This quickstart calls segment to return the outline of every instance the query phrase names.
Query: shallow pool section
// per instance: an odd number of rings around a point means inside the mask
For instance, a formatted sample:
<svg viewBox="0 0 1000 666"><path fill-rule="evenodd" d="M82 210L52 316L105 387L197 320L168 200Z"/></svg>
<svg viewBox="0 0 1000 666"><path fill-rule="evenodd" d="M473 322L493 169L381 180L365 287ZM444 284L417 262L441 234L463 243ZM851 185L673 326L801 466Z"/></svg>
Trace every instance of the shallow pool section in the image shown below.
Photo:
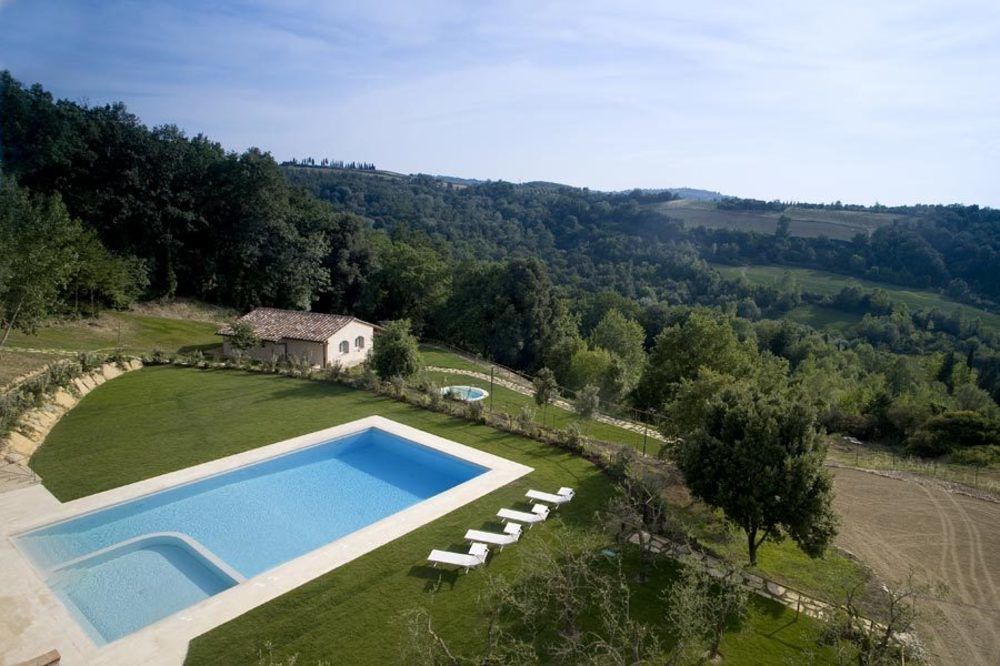
<svg viewBox="0 0 1000 666"><path fill-rule="evenodd" d="M462 385L457 385L453 386L446 386L441 389L441 394L447 397L465 402L476 402L484 399L489 396L489 392L478 387Z"/></svg>
<svg viewBox="0 0 1000 666"><path fill-rule="evenodd" d="M344 536L483 474L488 469L374 427L343 437L27 532L17 537L17 544L44 574L50 586L97 643L110 642Z"/></svg>

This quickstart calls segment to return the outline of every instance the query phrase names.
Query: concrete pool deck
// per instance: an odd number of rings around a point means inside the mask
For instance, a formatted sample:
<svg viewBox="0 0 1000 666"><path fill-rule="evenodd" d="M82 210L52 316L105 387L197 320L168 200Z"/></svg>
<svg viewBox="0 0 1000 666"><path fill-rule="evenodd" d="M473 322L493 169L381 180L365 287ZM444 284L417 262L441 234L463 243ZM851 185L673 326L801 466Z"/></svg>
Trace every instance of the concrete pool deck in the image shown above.
<svg viewBox="0 0 1000 666"><path fill-rule="evenodd" d="M41 484L0 494L0 664L13 664L58 648L64 664L182 664L191 639L495 490L533 471L529 467L378 416L372 416L60 504ZM107 645L94 644L49 587L40 571L16 548L12 537L42 526L218 474L369 428L376 428L489 469L485 473L274 568Z"/></svg>

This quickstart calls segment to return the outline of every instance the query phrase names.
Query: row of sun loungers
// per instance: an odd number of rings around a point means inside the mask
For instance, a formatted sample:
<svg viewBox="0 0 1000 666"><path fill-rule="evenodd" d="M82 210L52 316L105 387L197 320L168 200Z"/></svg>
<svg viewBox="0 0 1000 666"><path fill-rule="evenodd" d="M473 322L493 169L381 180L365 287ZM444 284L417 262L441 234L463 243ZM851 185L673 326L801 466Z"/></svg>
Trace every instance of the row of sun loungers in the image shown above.
<svg viewBox="0 0 1000 666"><path fill-rule="evenodd" d="M534 503L530 512L501 508L496 515L504 522L503 533L497 533L471 529L466 532L465 539L471 543L468 553L459 553L435 549L431 551L427 559L435 566L442 564L460 567L466 572L485 563L489 553L489 545L497 546L502 552L504 546L516 543L520 538L524 525L531 526L546 519L552 509L546 504ZM545 502L555 508L573 499L575 492L570 488L564 487L554 494L530 489L525 496L537 502Z"/></svg>

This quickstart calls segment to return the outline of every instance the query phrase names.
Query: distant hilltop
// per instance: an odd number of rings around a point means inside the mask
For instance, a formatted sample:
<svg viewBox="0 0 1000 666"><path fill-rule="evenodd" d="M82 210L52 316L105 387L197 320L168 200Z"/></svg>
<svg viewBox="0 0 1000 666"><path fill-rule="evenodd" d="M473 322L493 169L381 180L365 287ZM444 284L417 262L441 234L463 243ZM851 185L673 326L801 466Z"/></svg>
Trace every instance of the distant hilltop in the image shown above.
<svg viewBox="0 0 1000 666"><path fill-rule="evenodd" d="M693 188L683 187L679 188L665 188L681 199L708 201L718 201L729 197L719 192Z"/></svg>

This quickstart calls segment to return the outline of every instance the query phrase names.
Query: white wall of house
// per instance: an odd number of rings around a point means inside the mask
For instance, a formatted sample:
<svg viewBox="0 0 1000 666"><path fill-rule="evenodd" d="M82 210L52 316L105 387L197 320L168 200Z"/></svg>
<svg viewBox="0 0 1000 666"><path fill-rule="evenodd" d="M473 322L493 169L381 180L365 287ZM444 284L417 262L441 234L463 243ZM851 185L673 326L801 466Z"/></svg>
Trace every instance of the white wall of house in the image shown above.
<svg viewBox="0 0 1000 666"><path fill-rule="evenodd" d="M351 321L326 341L326 364L331 365L338 362L343 368L352 367L364 362L367 358L371 350L374 330L372 326L358 321ZM343 351L342 346L343 342L347 342L347 353ZM359 337L362 341L359 347Z"/></svg>

